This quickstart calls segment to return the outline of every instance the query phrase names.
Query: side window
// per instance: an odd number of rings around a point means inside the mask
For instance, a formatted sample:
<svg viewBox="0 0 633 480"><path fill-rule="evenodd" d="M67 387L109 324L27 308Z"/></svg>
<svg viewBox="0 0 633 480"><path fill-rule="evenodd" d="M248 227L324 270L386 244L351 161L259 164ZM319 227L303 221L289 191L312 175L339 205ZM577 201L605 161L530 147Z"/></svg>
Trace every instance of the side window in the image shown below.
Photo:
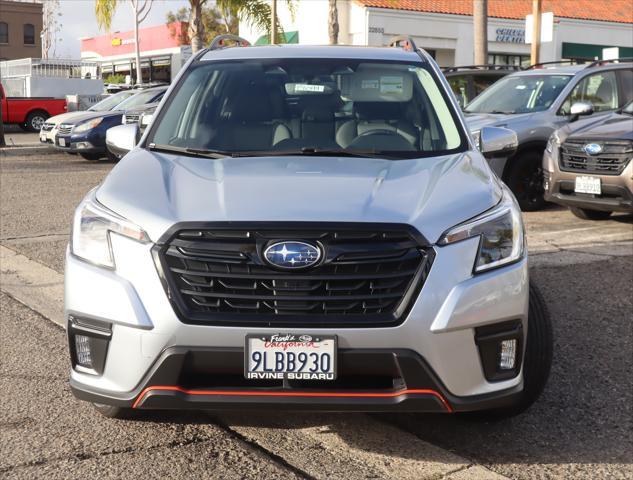
<svg viewBox="0 0 633 480"><path fill-rule="evenodd" d="M586 77L578 83L561 108L561 114L568 114L572 105L576 102L582 101L592 103L596 112L612 110L618 107L618 92L616 79L616 75L614 71L604 71Z"/></svg>
<svg viewBox="0 0 633 480"><path fill-rule="evenodd" d="M475 96L480 94L484 90L501 78L500 76L492 75L473 75L474 92Z"/></svg>
<svg viewBox="0 0 633 480"><path fill-rule="evenodd" d="M468 97L468 78L464 76L456 76L454 77L449 77L448 80L449 84L459 103L462 107L466 105L470 100Z"/></svg>
<svg viewBox="0 0 633 480"><path fill-rule="evenodd" d="M633 100L633 70L618 70L617 73L620 80L622 97L623 97L619 103L619 106L623 106L632 100Z"/></svg>

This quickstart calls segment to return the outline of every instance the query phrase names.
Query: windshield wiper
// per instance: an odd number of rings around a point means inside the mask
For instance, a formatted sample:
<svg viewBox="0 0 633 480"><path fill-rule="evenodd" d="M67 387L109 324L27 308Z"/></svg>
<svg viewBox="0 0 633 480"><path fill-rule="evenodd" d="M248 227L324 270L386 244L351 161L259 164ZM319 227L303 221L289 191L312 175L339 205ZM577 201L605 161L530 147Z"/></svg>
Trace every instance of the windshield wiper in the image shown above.
<svg viewBox="0 0 633 480"><path fill-rule="evenodd" d="M217 159L225 158L233 155L232 153L218 150L200 149L185 147L179 147L175 146L150 143L148 146L149 150L155 151L171 153L186 154Z"/></svg>
<svg viewBox="0 0 633 480"><path fill-rule="evenodd" d="M333 149L313 147L304 147L299 150L282 150L275 152L269 152L273 155L286 156L286 155L311 156L333 156L352 157L363 158L386 159L399 159L399 156L392 154L388 154L379 150L369 149L355 149L351 150L347 149Z"/></svg>

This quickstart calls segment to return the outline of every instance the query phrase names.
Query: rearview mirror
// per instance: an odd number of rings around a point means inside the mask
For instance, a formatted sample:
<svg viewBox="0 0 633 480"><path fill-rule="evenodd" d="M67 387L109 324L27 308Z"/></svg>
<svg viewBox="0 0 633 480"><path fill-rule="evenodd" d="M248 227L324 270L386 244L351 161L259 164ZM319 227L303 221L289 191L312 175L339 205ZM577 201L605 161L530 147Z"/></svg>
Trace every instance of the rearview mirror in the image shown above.
<svg viewBox="0 0 633 480"><path fill-rule="evenodd" d="M507 128L495 127L483 127L480 132L480 137L479 144L481 153L487 158L504 157L512 156L516 152L518 145L518 141L516 132Z"/></svg>
<svg viewBox="0 0 633 480"><path fill-rule="evenodd" d="M576 120L580 116L585 116L590 115L594 113L594 108L591 102L578 101L580 102L576 102L571 106L570 113L572 117L572 121Z"/></svg>
<svg viewBox="0 0 633 480"><path fill-rule="evenodd" d="M119 158L121 158L136 146L140 138L138 123L115 126L107 130L106 135L106 146L109 151Z"/></svg>

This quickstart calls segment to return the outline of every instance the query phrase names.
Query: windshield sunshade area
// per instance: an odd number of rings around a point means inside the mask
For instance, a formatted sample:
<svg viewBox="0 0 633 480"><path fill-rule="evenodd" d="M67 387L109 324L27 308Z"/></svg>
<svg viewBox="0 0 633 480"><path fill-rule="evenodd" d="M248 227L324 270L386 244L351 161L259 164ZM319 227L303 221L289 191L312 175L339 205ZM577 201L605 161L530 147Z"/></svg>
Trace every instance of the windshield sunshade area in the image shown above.
<svg viewBox="0 0 633 480"><path fill-rule="evenodd" d="M547 110L554 102L572 77L568 75L518 75L516 76L508 76L498 81L471 102L464 111L468 113L507 113L511 114L535 112Z"/></svg>
<svg viewBox="0 0 633 480"><path fill-rule="evenodd" d="M157 96L158 92L155 90L147 90L141 91L130 97L125 100L118 105L117 104L116 110L126 110L149 103L153 101L159 101L157 100L152 100Z"/></svg>
<svg viewBox="0 0 633 480"><path fill-rule="evenodd" d="M379 156L383 154L385 158L411 158L455 152L466 147L466 138L457 126L455 113L447 103L447 98L425 65L340 59L259 59L227 62L200 62L181 82L156 121L146 143L152 148L202 155L254 156L290 154Z"/></svg>

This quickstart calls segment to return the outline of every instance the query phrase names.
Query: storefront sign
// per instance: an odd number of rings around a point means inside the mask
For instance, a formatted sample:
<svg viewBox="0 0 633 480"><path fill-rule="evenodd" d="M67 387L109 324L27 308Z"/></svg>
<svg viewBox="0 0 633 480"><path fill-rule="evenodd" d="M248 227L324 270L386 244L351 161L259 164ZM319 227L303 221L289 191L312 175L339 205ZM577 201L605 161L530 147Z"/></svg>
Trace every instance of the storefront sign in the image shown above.
<svg viewBox="0 0 633 480"><path fill-rule="evenodd" d="M496 36L495 41L505 43L525 43L525 30L516 28L497 28L495 31Z"/></svg>
<svg viewBox="0 0 633 480"><path fill-rule="evenodd" d="M114 46L118 46L130 44L134 44L136 40L132 39L123 39L116 37L111 40L111 45Z"/></svg>

